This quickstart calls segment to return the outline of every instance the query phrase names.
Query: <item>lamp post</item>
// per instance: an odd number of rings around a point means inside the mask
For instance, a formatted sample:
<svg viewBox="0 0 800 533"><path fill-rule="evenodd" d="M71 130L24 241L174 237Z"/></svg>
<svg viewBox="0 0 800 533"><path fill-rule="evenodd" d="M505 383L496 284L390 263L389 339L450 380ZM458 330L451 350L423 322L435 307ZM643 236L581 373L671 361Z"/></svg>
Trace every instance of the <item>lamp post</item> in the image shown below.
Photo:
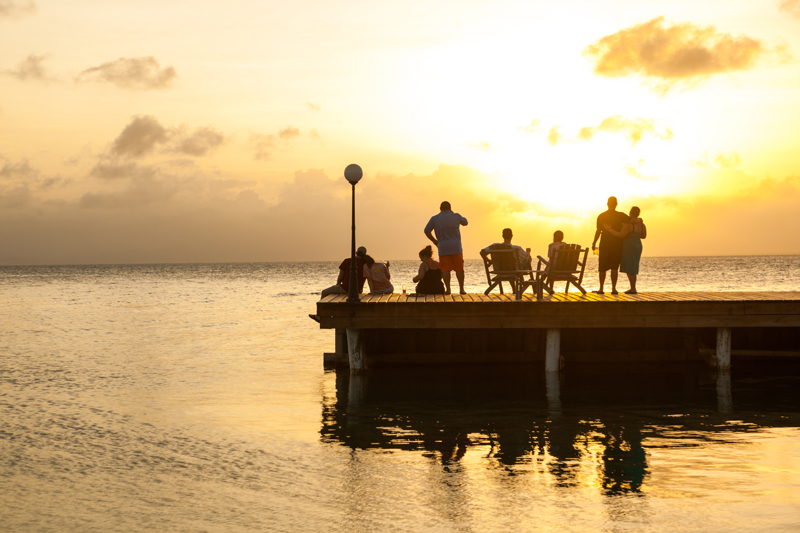
<svg viewBox="0 0 800 533"><path fill-rule="evenodd" d="M359 303L360 301L357 286L356 254L355 219L355 186L363 176L363 172L360 166L356 164L349 164L344 171L344 175L347 180L352 186L352 218L351 241L351 261L349 291L347 301L349 303Z"/></svg>

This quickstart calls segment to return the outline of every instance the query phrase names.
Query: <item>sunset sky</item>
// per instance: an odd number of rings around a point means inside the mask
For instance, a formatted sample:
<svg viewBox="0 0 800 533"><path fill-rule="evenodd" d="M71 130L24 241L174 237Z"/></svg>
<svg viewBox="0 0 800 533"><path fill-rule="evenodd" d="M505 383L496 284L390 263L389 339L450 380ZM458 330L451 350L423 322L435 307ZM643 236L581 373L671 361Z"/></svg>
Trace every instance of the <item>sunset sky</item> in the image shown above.
<svg viewBox="0 0 800 533"><path fill-rule="evenodd" d="M0 0L0 265L39 264L335 260L349 254L350 187L342 176L346 165L357 162L365 171L357 190L359 241L378 259L413 259L426 242L422 229L444 199L470 221L462 231L466 258L498 239L504 226L514 229L515 243L544 252L554 230L564 230L567 241L590 246L596 217L610 195L617 195L622 211L638 204L649 229L643 255L800 254L800 0L695 1L440 1L324 2L97 0Z"/></svg>

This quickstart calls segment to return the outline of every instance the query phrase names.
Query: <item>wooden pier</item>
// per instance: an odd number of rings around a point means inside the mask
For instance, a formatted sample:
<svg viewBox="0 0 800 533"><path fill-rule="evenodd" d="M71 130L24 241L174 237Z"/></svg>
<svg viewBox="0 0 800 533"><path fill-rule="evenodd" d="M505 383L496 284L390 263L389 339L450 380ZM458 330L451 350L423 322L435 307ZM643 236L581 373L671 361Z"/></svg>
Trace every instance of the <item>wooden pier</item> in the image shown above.
<svg viewBox="0 0 800 533"><path fill-rule="evenodd" d="M528 294L518 301L511 295L489 294L408 296L402 295L362 295L360 303L346 303L346 296L336 295L325 297L316 304L321 329L337 329L335 357L338 363L349 364L351 372L359 372L373 366L420 363L543 362L547 371L556 371L565 366L584 362L679 361L703 360L723 371L730 367L732 355L800 356L800 292L683 292L606 295L557 293L537 301Z"/></svg>

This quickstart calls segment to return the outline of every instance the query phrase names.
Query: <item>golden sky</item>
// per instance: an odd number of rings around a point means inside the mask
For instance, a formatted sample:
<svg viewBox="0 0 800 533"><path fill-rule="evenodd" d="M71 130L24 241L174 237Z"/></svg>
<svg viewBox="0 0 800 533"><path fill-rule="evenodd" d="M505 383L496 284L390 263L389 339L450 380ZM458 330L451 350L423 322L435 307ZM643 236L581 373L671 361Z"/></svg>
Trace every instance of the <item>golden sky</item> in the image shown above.
<svg viewBox="0 0 800 533"><path fill-rule="evenodd" d="M499 239L503 227L513 228L515 243L544 252L554 230L564 230L567 241L591 245L595 219L610 194L619 197L621 211L638 204L649 230L644 255L798 254L800 245L800 0L587 1L529 2L498 0L343 2L196 1L0 0L0 264L34 264L334 260L349 254L350 187L341 175L349 163L361 164L365 176L357 188L358 240L378 259L413 259L426 242L422 229L444 199L471 222L462 232L466 258Z"/></svg>

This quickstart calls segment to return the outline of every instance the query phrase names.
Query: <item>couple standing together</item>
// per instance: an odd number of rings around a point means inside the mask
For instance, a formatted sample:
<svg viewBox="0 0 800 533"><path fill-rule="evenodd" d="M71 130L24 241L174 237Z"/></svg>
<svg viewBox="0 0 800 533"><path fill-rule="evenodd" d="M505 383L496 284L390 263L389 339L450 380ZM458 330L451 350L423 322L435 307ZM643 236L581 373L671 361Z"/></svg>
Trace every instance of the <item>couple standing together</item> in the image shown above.
<svg viewBox="0 0 800 533"><path fill-rule="evenodd" d="M597 218L597 227L592 246L592 250L597 250L597 240L600 239L598 268L600 286L596 293L604 295L604 287L607 271L611 271L612 294L618 294L616 287L619 271L626 273L630 283L630 288L625 294L637 294L636 284L642 250L641 239L646 238L647 232L643 220L639 217L640 211L639 207L631 207L630 216L616 210L618 203L616 197L611 196L607 202L608 210L600 214Z"/></svg>

